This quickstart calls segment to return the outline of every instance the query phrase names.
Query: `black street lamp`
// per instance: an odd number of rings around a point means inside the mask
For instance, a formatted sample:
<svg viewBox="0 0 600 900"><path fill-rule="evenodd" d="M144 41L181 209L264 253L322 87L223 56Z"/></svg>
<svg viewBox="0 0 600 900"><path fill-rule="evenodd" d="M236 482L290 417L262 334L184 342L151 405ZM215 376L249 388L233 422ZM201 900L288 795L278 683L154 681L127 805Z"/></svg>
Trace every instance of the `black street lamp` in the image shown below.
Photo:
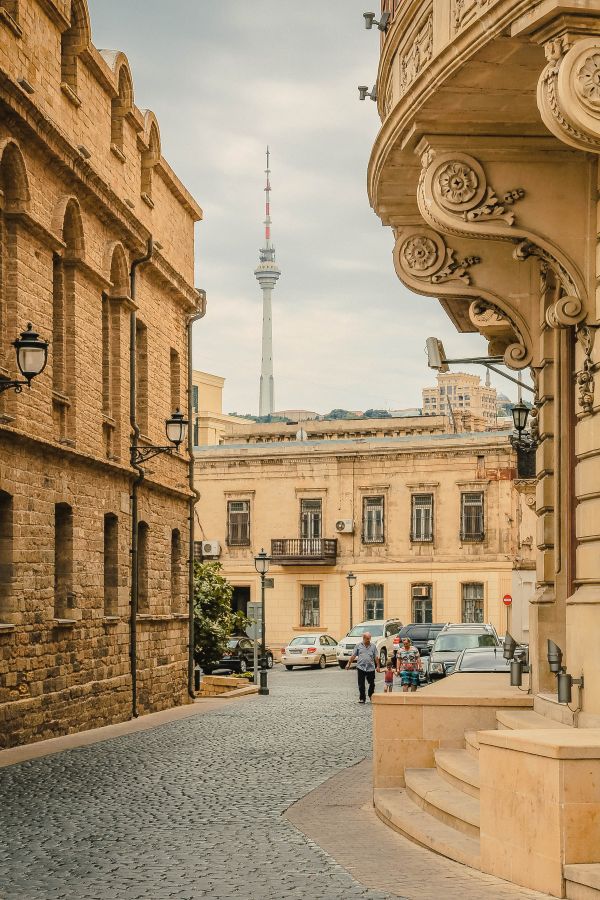
<svg viewBox="0 0 600 900"><path fill-rule="evenodd" d="M520 440L526 427L529 415L529 408L521 401L513 406L511 410L514 426Z"/></svg>
<svg viewBox="0 0 600 900"><path fill-rule="evenodd" d="M0 381L0 394L12 388L17 393L21 393L24 385L30 387L32 379L42 373L47 363L49 343L40 338L39 334L34 331L32 324L28 323L27 328L12 344L16 351L17 365L24 380L8 379Z"/></svg>
<svg viewBox="0 0 600 900"><path fill-rule="evenodd" d="M165 427L166 435L171 444L162 446L158 445L139 447L136 445L130 446L131 458L131 463L135 467L162 453L172 453L174 448L176 451L185 439L188 422L178 408L167 421L166 419Z"/></svg>
<svg viewBox="0 0 600 900"><path fill-rule="evenodd" d="M357 577L350 571L346 577L348 583L349 589L349 627L351 630L353 623L353 589L357 583Z"/></svg>
<svg viewBox="0 0 600 900"><path fill-rule="evenodd" d="M262 547L260 552L255 558L255 568L261 579L261 604L262 608L261 619L261 650L259 695L268 695L269 691L267 683L266 631L265 624L265 577L269 570L271 559Z"/></svg>
<svg viewBox="0 0 600 900"><path fill-rule="evenodd" d="M511 409L514 426L516 433L510 436L510 441L513 447L520 454L525 457L531 457L531 465L535 464L535 449L538 442L530 432L525 433L530 413L530 408L520 399ZM520 461L519 468L524 467Z"/></svg>

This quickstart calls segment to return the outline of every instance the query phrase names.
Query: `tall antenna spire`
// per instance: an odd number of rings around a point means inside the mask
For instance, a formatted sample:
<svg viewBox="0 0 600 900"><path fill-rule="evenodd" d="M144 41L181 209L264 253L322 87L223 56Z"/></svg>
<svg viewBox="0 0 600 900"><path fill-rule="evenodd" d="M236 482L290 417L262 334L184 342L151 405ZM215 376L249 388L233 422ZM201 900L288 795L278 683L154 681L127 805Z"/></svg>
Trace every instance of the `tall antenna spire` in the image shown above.
<svg viewBox="0 0 600 900"><path fill-rule="evenodd" d="M267 145L266 152L266 159L265 214L265 240L264 245L259 251L259 264L254 272L263 293L262 357L260 382L259 415L264 416L272 415L274 411L274 384L273 361L272 318L272 291L280 275L280 270L275 261L275 249L271 240L270 195L271 191L270 176L270 150Z"/></svg>

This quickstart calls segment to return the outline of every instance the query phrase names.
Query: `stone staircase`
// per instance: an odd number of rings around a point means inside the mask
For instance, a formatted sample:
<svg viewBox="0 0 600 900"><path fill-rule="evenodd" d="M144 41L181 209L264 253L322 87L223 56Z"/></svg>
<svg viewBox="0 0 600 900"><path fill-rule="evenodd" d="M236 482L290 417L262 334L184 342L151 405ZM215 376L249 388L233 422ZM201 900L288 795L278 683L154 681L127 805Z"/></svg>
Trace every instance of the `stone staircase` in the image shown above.
<svg viewBox="0 0 600 900"><path fill-rule="evenodd" d="M479 832L479 746L476 732L465 732L465 749L439 749L435 751L435 768L406 768L405 773L405 788L375 789L374 801L377 814L384 822L409 839L442 855L476 869L480 869ZM564 729L570 726L551 720L529 709L503 709L496 712L497 729ZM589 866L569 866L570 873L566 875L573 888L589 889L588 883L596 873L573 871L594 868ZM566 893L575 900L587 900L592 897L599 898L600 892L593 889L593 893ZM574 882L575 877L585 875L586 884Z"/></svg>

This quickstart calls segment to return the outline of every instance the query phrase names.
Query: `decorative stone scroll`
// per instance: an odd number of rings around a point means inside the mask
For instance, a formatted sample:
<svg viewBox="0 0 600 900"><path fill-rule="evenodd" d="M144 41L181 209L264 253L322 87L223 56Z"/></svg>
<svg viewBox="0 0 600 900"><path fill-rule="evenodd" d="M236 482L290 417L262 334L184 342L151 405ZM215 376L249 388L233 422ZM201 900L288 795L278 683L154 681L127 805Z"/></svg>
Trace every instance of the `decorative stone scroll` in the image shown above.
<svg viewBox="0 0 600 900"><path fill-rule="evenodd" d="M541 75L538 83L537 102L543 121L552 133L563 142L584 151L600 153L600 37L584 37L577 39L564 36L549 41L545 46L547 64Z"/></svg>
<svg viewBox="0 0 600 900"><path fill-rule="evenodd" d="M513 369L523 369L531 364L532 355L531 351L525 344L523 337L513 321L503 310L487 301L475 300L469 308L469 318L479 331L489 341L488 350L490 356L504 356L504 360L507 366Z"/></svg>
<svg viewBox="0 0 600 900"><path fill-rule="evenodd" d="M395 251L398 263L402 270L411 277L428 281L434 285L452 281L457 281L467 285L472 282L467 271L470 267L480 262L480 258L472 256L459 260L455 260L455 251L446 246L444 239L431 229L424 228L414 231L405 237Z"/></svg>
<svg viewBox="0 0 600 900"><path fill-rule="evenodd" d="M429 150L422 156L423 168L419 186L420 205L427 209L430 216L436 217L436 208L443 214L449 214L471 223L500 221L509 226L514 225L515 215L512 206L526 195L522 188L512 188L499 199L492 186L488 185L485 173L480 163L472 157L465 154L447 153L436 155Z"/></svg>

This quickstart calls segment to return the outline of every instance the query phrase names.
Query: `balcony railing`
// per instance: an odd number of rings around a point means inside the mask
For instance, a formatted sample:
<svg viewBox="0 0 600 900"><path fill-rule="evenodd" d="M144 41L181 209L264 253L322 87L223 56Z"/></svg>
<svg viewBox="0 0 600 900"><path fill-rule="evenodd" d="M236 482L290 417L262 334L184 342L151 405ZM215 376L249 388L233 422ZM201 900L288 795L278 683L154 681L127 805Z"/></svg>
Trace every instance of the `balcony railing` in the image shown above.
<svg viewBox="0 0 600 900"><path fill-rule="evenodd" d="M283 565L310 565L314 564L329 565L335 565L337 556L337 539L271 539L271 555L273 563Z"/></svg>

